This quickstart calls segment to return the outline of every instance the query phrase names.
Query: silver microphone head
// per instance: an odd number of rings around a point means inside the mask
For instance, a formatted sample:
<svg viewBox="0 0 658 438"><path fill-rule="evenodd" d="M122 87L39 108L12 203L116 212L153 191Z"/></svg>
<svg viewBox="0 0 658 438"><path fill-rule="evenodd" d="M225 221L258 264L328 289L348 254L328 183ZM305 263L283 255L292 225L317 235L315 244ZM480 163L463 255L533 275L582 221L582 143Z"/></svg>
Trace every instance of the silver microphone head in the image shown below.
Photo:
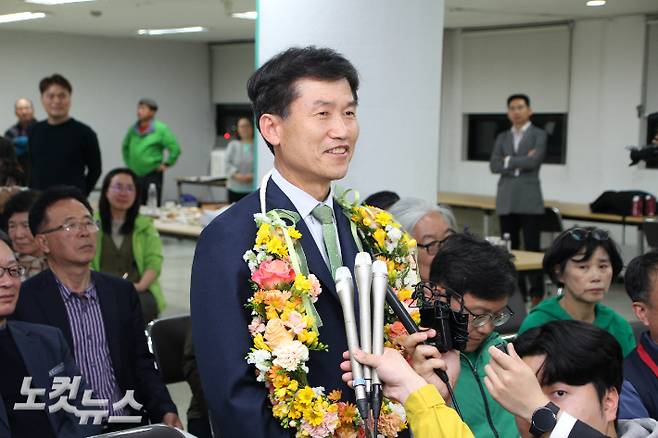
<svg viewBox="0 0 658 438"><path fill-rule="evenodd" d="M354 273L358 291L359 313L359 329L361 348L364 352L372 353L372 330L371 326L372 322L371 313L371 273L372 259L369 253L365 252L356 253ZM363 366L366 385L366 392L370 392L371 370L370 366Z"/></svg>
<svg viewBox="0 0 658 438"><path fill-rule="evenodd" d="M373 263L372 268L372 350L373 354L378 355L383 354L384 336L384 306L388 282L388 270L385 262L378 260ZM379 380L377 375L373 372L372 381L373 384L378 384Z"/></svg>

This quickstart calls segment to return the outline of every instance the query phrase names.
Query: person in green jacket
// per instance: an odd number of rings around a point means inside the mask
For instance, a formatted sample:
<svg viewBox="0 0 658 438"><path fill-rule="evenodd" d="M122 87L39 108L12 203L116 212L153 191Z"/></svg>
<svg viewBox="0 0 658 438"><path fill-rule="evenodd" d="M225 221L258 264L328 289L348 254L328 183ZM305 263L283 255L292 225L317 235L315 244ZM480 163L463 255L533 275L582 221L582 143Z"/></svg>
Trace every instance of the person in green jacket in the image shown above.
<svg viewBox="0 0 658 438"><path fill-rule="evenodd" d="M519 330L519 334L553 320L577 320L587 322L607 331L615 337L621 346L624 356L628 355L635 347L636 343L632 328L626 319L610 308L600 303L610 287L613 279L620 273L623 267L623 261L616 245L606 230L593 227L572 227L559 235L545 254L543 261L543 270L561 290L558 296L544 301L530 311Z"/></svg>
<svg viewBox="0 0 658 438"><path fill-rule="evenodd" d="M144 98L139 101L137 113L138 121L130 127L122 143L122 153L124 162L139 178L141 196L140 203L146 204L150 184L155 184L157 192L157 199L158 207L161 203L163 176L165 171L175 164L182 151L175 137L167 125L160 121L155 119L155 115L158 109L158 104L152 99ZM168 150L168 157L164 160L164 150Z"/></svg>
<svg viewBox="0 0 658 438"><path fill-rule="evenodd" d="M494 400L484 386L485 367L491 359L487 348L504 342L494 328L507 322L513 314L508 305L509 296L518 288L516 271L510 255L506 249L468 234L453 234L443 241L430 267L430 282L445 299L449 299L453 310L468 314L468 336L465 347L460 356L460 369L454 392L464 420L476 437L481 438L518 436L514 417ZM425 373L427 367L423 363L431 357L425 353L414 354L416 349L406 343L405 347L412 358L414 369L442 392L442 384L429 373ZM449 377L454 374L448 369Z"/></svg>
<svg viewBox="0 0 658 438"><path fill-rule="evenodd" d="M128 168L119 168L111 171L104 178L96 217L100 222L100 228L97 234L96 254L91 263L91 269L117 275L133 283L138 293L142 307L145 324L157 318L166 305L158 279L161 271L163 256L160 236L151 219L139 214L139 210L137 176Z"/></svg>

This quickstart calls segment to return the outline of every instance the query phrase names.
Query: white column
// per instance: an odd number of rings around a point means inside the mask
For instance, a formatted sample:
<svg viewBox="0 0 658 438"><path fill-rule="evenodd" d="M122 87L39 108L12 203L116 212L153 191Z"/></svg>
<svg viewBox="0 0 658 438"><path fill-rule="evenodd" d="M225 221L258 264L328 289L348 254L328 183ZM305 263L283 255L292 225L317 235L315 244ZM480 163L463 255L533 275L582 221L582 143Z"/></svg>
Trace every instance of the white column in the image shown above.
<svg viewBox="0 0 658 438"><path fill-rule="evenodd" d="M258 66L277 53L293 46L315 45L319 47L330 47L346 56L357 68L361 80L358 115L361 132L349 173L339 184L359 191L363 197L380 190L394 190L402 196L416 196L432 201L436 200L438 174L439 120L444 0L333 0L326 2L307 0L260 0L258 6L258 20L256 36ZM272 165L272 156L263 141L259 138L258 151L258 173L261 177Z"/></svg>

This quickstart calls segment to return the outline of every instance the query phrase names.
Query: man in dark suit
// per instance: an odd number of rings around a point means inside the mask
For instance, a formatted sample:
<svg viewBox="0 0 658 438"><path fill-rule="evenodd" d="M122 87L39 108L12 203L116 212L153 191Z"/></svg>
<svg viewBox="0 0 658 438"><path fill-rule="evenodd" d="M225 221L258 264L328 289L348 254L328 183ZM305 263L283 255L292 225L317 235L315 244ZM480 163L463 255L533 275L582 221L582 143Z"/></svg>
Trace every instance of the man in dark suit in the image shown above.
<svg viewBox="0 0 658 438"><path fill-rule="evenodd" d="M540 222L545 210L539 177L540 167L546 153L547 133L530 122L532 112L528 96L523 94L510 95L507 101L508 117L512 125L511 129L500 133L496 138L490 161L490 168L493 173L501 175L498 184L496 200L496 212L499 216L501 235L509 234L512 249L520 249L520 231L523 232L524 249L528 251L540 251ZM535 305L543 298L543 287L541 278L531 277L531 294Z"/></svg>
<svg viewBox="0 0 658 438"><path fill-rule="evenodd" d="M302 235L301 242L310 270L320 280L323 292L315 305L324 324L319 330L321 341L329 346L329 352L310 352L308 384L329 390L340 389L347 398L351 392L342 381L339 368L342 353L347 347L341 309L332 275L336 262L353 269L357 248L350 231L350 224L333 197L331 183L345 176L359 132L356 116L358 75L351 63L332 50L308 47L301 49L289 49L266 62L249 80L248 90L261 134L274 154L274 171L266 185L265 210L283 209L298 213L301 219L295 225ZM215 430L225 437L290 437L293 432L284 430L273 418L266 388L256 380L254 369L244 361L252 342L248 328L252 318L244 306L252 292L249 282L250 272L242 256L253 247L256 231L253 215L261 211L259 193L255 192L234 205L205 228L197 244L192 273L191 296L193 336L201 378ZM320 223L315 217L319 208L331 214L336 234L324 234ZM340 259L325 244L337 235Z"/></svg>
<svg viewBox="0 0 658 438"><path fill-rule="evenodd" d="M15 403L26 403L28 397L20 393L24 377L32 377L30 388L51 391L55 377L66 377L70 379L80 375L79 371L60 330L47 326L16 321L6 321L14 312L18 298L24 268L19 265L11 249L6 242L0 240L0 355L2 359L3 371L0 375L0 437L26 437L30 436L72 438L84 437L95 433L97 428L93 426L82 426L75 415L62 409L48 414L47 407L56 403L59 398L38 397L35 401L39 403L47 403L43 407L32 410L15 410ZM72 406L78 407L80 398L69 401ZM80 387L78 397L82 394L84 387Z"/></svg>
<svg viewBox="0 0 658 438"><path fill-rule="evenodd" d="M134 390L135 400L143 406L150 421L182 428L177 412L159 373L155 368L153 355L148 351L139 299L132 284L116 277L91 271L89 265L95 253L97 225L92 218L92 209L80 191L72 187L58 187L44 191L30 210L29 225L37 243L46 256L50 269L26 281L21 288L21 294L14 317L20 320L40 323L57 327L62 331L82 373L97 398L109 399L110 405L121 400L128 390ZM140 415L144 421L144 412L137 412L131 405L116 410L110 407L110 415ZM131 427L119 424L107 429Z"/></svg>

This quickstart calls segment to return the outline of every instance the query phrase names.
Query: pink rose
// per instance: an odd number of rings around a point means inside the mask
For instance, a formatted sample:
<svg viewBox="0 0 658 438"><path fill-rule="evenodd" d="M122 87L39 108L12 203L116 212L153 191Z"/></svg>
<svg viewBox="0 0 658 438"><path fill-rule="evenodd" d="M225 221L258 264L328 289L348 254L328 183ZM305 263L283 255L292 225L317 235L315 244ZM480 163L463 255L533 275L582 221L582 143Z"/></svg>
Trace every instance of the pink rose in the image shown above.
<svg viewBox="0 0 658 438"><path fill-rule="evenodd" d="M295 278L295 272L286 261L275 259L277 260L266 261L261 264L256 271L253 272L251 279L261 288L267 290L276 289L279 284L293 282Z"/></svg>

